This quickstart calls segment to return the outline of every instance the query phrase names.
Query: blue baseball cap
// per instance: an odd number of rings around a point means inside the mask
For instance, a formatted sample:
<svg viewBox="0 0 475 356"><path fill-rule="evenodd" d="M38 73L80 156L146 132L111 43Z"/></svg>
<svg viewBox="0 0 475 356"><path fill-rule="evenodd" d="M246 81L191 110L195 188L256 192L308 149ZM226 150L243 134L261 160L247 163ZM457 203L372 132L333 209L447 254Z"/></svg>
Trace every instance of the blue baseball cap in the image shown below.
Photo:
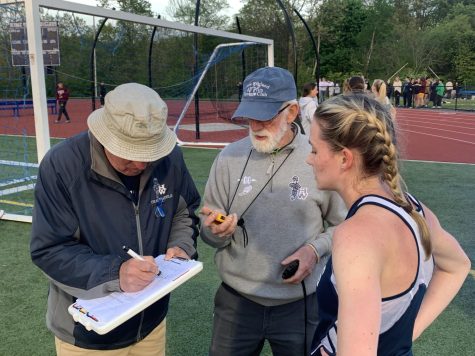
<svg viewBox="0 0 475 356"><path fill-rule="evenodd" d="M241 117L261 121L267 121L276 116L283 103L297 98L297 92L293 76L290 72L282 68L276 67L265 67L257 70L247 76L244 81L243 86L243 93L241 102L232 117L233 119Z"/></svg>

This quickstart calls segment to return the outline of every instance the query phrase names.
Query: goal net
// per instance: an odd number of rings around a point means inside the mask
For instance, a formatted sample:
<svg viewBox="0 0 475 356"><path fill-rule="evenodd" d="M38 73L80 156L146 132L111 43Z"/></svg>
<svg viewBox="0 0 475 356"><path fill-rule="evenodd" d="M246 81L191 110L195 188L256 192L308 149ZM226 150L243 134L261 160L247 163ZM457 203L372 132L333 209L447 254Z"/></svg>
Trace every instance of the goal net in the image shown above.
<svg viewBox="0 0 475 356"><path fill-rule="evenodd" d="M239 84L248 73L260 67L273 64L273 40L177 23L146 16L59 0L0 1L1 45L0 62L0 206L0 219L31 220L33 193L39 163L52 144L87 129L87 118L94 108L100 108L99 96L103 89L110 91L118 85L129 82L137 82L154 88L169 106L168 126L176 131L181 144L222 145L243 137L247 132L244 124L229 120L239 101ZM66 107L72 122L66 124L64 119L56 124L55 85L62 81L71 93ZM48 60L52 53L44 48L45 33L43 23L56 24L59 46L57 62L53 67ZM26 49L25 59L31 62L21 67L15 66L15 57L19 52L14 45L22 44ZM22 33L21 37L12 40L11 27Z"/></svg>
<svg viewBox="0 0 475 356"><path fill-rule="evenodd" d="M266 65L266 47L254 42L244 42L240 43L224 43L217 46L193 78L191 90L187 90L188 94L185 97L185 103L177 119L174 129L181 145L209 146L223 146L239 139L247 135L247 122L242 122L238 120L231 121L232 115L237 108L242 96L242 85L245 75L257 69Z"/></svg>

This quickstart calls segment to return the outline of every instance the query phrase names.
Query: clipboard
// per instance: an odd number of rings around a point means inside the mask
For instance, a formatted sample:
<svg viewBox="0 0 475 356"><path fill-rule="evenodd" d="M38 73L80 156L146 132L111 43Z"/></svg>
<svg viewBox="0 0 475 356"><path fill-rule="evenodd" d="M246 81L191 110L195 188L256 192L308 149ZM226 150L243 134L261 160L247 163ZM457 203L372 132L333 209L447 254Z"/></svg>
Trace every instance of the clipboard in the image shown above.
<svg viewBox="0 0 475 356"><path fill-rule="evenodd" d="M161 272L152 283L139 292L130 293L124 292L114 292L104 297L86 300L80 299L68 307L68 311L72 316L75 321L81 323L88 331L92 330L101 335L105 334L112 330L137 314L200 272L203 268L202 262L193 260L184 260L173 258L167 261L164 260L164 255L159 255L155 260Z"/></svg>

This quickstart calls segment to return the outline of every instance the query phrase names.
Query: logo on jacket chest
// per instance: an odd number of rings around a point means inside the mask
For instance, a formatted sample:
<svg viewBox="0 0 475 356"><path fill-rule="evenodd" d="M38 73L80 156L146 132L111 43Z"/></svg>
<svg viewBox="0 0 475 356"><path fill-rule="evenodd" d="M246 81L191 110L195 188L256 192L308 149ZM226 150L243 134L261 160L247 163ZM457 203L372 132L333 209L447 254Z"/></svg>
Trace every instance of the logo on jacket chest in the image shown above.
<svg viewBox="0 0 475 356"><path fill-rule="evenodd" d="M160 184L157 178L153 178L153 190L151 202L150 202L153 209L156 217L165 217L166 213L164 206L164 202L169 199L173 198L173 194L166 194L167 188L165 184Z"/></svg>
<svg viewBox="0 0 475 356"><path fill-rule="evenodd" d="M298 176L293 176L291 181L288 186L289 186L290 190L290 200L293 201L297 199L301 200L305 200L308 196L308 188L306 187L302 187L298 180L300 180Z"/></svg>
<svg viewBox="0 0 475 356"><path fill-rule="evenodd" d="M242 196L248 195L251 192L253 188L252 183L256 181L256 179L255 179L250 176L243 176L241 182L243 186L242 191L237 195ZM238 179L238 183L239 185L239 181Z"/></svg>
<svg viewBox="0 0 475 356"><path fill-rule="evenodd" d="M298 200L306 200L309 194L307 187L303 187L300 183L300 178L297 176L293 176L291 182L287 185L290 189L290 194L289 196L291 201ZM256 182L256 180L250 176L243 176L241 181L242 185L242 189L238 194L238 196L245 196L249 194L253 189L253 182ZM239 179L238 182L239 185Z"/></svg>

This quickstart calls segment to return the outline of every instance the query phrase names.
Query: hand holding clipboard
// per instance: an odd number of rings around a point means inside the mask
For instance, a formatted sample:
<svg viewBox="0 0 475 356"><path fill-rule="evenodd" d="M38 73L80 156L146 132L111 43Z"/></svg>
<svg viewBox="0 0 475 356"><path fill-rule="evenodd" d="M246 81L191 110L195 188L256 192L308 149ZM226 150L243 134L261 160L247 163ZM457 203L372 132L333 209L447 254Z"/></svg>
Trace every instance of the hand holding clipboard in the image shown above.
<svg viewBox="0 0 475 356"><path fill-rule="evenodd" d="M78 299L68 309L74 320L85 326L87 330L93 330L97 333L102 335L110 331L166 295L201 271L203 267L202 263L198 261L173 258L166 260L165 255L161 255L155 258L155 263L160 266L160 276L155 275L153 281L142 290L137 292L130 293L126 292L115 292L105 297L87 300Z"/></svg>

